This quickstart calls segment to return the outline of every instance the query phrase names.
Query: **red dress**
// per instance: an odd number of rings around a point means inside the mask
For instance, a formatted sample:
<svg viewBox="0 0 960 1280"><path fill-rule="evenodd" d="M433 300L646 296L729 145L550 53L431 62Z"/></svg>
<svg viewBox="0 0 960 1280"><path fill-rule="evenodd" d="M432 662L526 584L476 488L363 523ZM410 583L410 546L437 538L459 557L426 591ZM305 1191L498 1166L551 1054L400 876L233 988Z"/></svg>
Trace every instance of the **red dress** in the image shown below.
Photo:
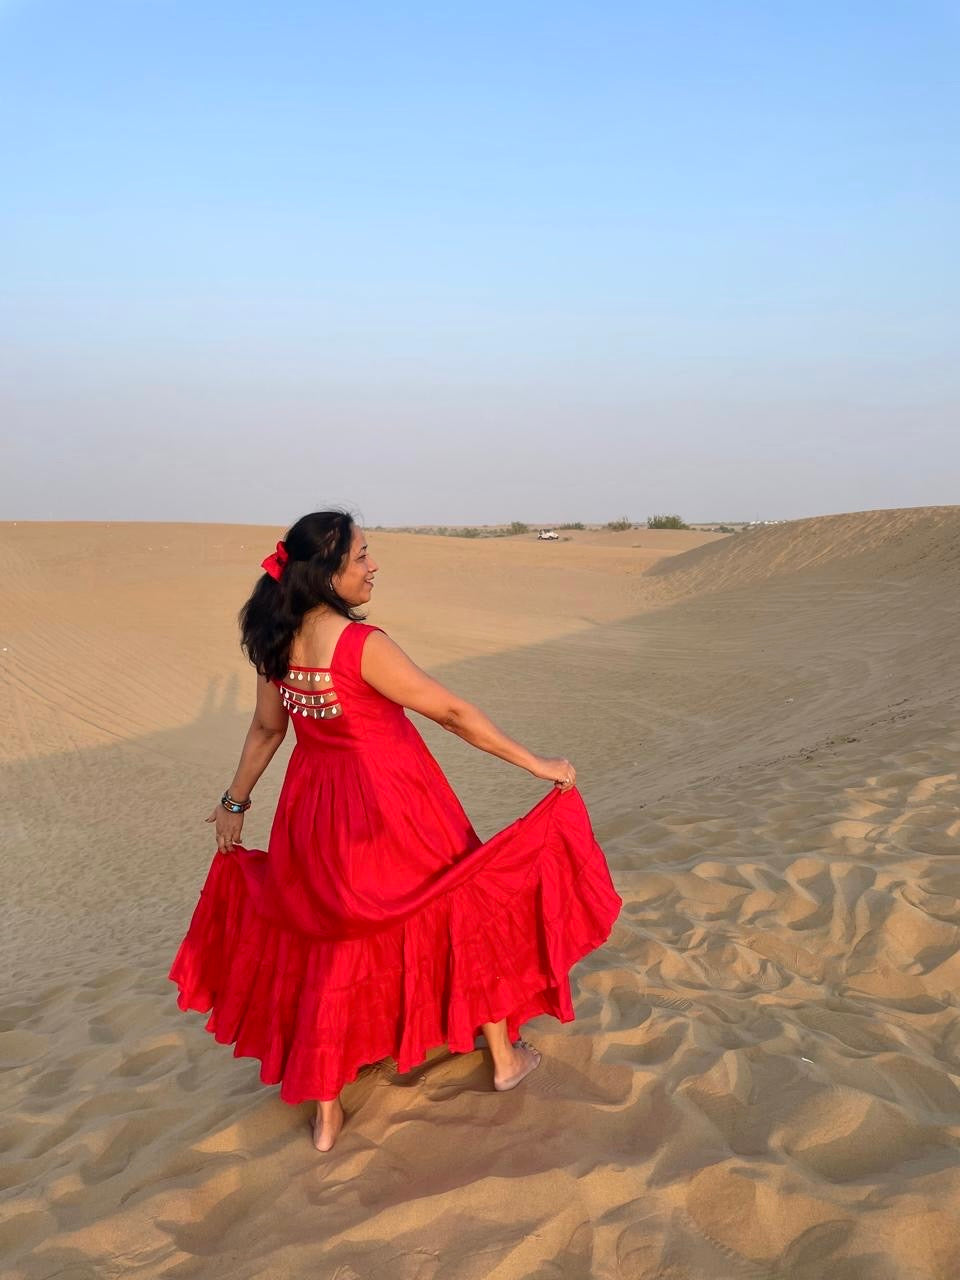
<svg viewBox="0 0 960 1280"><path fill-rule="evenodd" d="M280 1096L287 1103L334 1098L364 1065L393 1056L401 1073L420 1063L432 1047L446 1043L453 1052L471 1052L479 1024L506 1018L512 1040L523 1022L546 1012L566 1023L574 1018L568 974L572 965L607 939L621 905L579 792L552 790L527 814L482 844L448 782L405 710L370 686L360 675L361 651L372 626L351 622L341 634L328 669L292 667L278 684L298 735L281 790L267 851L243 849L215 853L190 924L169 971L181 1008L211 1013L205 1027L222 1043L235 1043L234 1055L260 1058L262 1082L281 1085Z"/></svg>

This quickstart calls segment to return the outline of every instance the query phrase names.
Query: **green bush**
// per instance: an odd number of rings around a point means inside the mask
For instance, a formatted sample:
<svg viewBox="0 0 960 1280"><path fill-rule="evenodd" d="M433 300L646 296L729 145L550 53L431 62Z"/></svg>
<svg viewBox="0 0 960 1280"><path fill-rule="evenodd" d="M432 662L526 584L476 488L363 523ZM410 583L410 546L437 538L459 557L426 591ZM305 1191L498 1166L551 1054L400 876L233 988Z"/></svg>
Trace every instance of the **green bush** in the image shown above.
<svg viewBox="0 0 960 1280"><path fill-rule="evenodd" d="M585 530L585 525L581 522L569 522L567 523L562 523L554 527L560 530Z"/></svg>
<svg viewBox="0 0 960 1280"><path fill-rule="evenodd" d="M616 520L608 522L605 526L607 530L618 532L622 532L630 529L634 526L628 517L624 516Z"/></svg>
<svg viewBox="0 0 960 1280"><path fill-rule="evenodd" d="M688 529L690 526L684 522L679 515L673 514L671 515L657 515L647 518L647 527L650 529Z"/></svg>
<svg viewBox="0 0 960 1280"><path fill-rule="evenodd" d="M502 527L480 526L468 526L456 528L447 528L436 530L449 536L474 539L479 538L500 538L529 533L529 528L524 522L514 521L510 525Z"/></svg>

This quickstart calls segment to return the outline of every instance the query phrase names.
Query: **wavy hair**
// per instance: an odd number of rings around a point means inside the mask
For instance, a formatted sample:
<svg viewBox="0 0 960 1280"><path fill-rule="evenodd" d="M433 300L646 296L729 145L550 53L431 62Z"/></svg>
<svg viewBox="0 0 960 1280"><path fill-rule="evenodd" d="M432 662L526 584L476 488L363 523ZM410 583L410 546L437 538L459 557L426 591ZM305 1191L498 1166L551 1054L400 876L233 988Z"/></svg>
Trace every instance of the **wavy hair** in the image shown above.
<svg viewBox="0 0 960 1280"><path fill-rule="evenodd" d="M363 619L334 589L331 578L342 569L349 554L356 525L353 517L345 511L330 510L305 514L293 524L284 537L287 559L279 580L264 571L238 615L241 631L241 647L260 675L270 679L281 679L287 672L292 641L307 611L323 604L355 622Z"/></svg>

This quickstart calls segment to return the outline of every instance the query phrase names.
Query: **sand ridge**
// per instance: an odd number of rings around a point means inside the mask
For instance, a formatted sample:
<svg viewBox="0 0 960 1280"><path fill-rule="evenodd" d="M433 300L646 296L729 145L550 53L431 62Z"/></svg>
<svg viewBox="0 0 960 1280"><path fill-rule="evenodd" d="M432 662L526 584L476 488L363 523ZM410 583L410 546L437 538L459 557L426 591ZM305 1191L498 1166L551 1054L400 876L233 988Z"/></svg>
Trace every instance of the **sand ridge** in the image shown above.
<svg viewBox="0 0 960 1280"><path fill-rule="evenodd" d="M525 1033L546 1055L541 1069L516 1094L494 1095L483 1055L434 1055L402 1079L388 1062L371 1067L344 1093L350 1121L334 1154L319 1159L308 1143L307 1108L291 1108L177 1007L165 973L212 853L202 820L238 753L253 693L232 620L277 530L219 526L0 526L6 899L0 1039L4 1076L2 1274L31 1280L112 1276L373 1278L628 1277L632 1280L950 1280L960 1272L960 958L957 616L960 508L933 508L824 518L750 531L650 567L650 547L375 535L383 570L371 614L423 663L534 748L571 756L626 906L609 942L575 970L576 1024L530 1023ZM495 831L538 795L535 782L426 725L422 727L482 833ZM276 763L257 789L250 830L263 843L282 770ZM68 697L50 695L57 673L68 673Z"/></svg>

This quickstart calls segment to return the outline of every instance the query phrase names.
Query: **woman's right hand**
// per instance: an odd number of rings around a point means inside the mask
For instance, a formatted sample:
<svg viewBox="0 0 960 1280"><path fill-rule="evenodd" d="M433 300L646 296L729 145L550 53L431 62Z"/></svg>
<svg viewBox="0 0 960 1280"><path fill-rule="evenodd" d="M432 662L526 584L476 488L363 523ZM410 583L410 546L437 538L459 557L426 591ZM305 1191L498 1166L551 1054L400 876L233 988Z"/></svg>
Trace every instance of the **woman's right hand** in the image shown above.
<svg viewBox="0 0 960 1280"><path fill-rule="evenodd" d="M567 758L543 758L537 757L535 765L529 770L535 777L552 782L561 791L568 791L574 786L576 779L576 769Z"/></svg>
<svg viewBox="0 0 960 1280"><path fill-rule="evenodd" d="M209 817L203 821L216 824L217 849L221 852L226 852L233 848L234 844L239 842L242 829L244 813L231 813L223 808L222 804L218 803Z"/></svg>

